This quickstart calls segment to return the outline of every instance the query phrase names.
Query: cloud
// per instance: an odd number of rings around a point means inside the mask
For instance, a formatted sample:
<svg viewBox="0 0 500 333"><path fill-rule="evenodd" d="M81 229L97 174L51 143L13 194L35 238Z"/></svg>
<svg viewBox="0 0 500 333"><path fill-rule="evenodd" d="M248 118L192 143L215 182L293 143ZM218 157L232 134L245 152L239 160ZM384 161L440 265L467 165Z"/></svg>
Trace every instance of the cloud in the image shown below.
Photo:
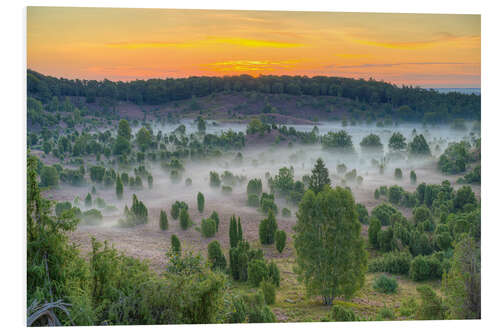
<svg viewBox="0 0 500 333"><path fill-rule="evenodd" d="M425 65L475 65L474 63L452 62L401 62L399 63L369 63L354 65L329 65L324 68L340 68L344 69L351 68L370 68L374 67L378 68L383 67L392 67L410 65L418 65L416 66Z"/></svg>
<svg viewBox="0 0 500 333"><path fill-rule="evenodd" d="M116 48L134 49L153 48L185 48L205 46L216 45L231 45L247 47L256 47L279 48L291 48L304 46L303 44L297 43L292 43L276 41L260 40L241 38L229 38L217 37L215 38L209 38L202 40L187 42L168 42L164 41L150 42L129 42L109 43L105 46Z"/></svg>
<svg viewBox="0 0 500 333"><path fill-rule="evenodd" d="M390 41L370 40L362 39L355 37L348 38L353 42L364 45L395 49L408 49L406 50L427 48L448 43L453 43L459 46L461 45L467 47L471 45L476 44L480 42L480 36L457 36L450 33L444 32L439 32L433 35L436 36L428 40L414 41Z"/></svg>
<svg viewBox="0 0 500 333"><path fill-rule="evenodd" d="M295 60L271 61L267 60L236 60L232 61L217 62L205 65L209 70L218 71L270 71L280 69L293 68L300 61Z"/></svg>

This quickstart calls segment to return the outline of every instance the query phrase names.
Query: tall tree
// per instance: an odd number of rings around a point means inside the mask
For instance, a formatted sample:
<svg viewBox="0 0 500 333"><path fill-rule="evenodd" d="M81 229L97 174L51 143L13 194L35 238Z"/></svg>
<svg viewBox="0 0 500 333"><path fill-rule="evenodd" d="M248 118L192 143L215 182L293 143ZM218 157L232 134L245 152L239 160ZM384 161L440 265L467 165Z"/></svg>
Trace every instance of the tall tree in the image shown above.
<svg viewBox="0 0 500 333"><path fill-rule="evenodd" d="M326 168L324 163L322 159L318 158L314 167L311 175L308 179L308 185L309 189L313 190L316 194L320 192L324 187L326 185L330 185L331 181L330 181L328 169Z"/></svg>
<svg viewBox="0 0 500 333"><path fill-rule="evenodd" d="M230 242L230 246L231 248L235 248L237 246L239 238L238 235L237 224L235 216L233 215L230 219L229 236Z"/></svg>
<svg viewBox="0 0 500 333"><path fill-rule="evenodd" d="M116 177L116 183L115 190L117 198L120 200L123 198L123 184L121 180L121 177L117 176L119 177Z"/></svg>
<svg viewBox="0 0 500 333"><path fill-rule="evenodd" d="M197 207L199 212L202 213L203 213L204 210L205 200L204 196L200 191L197 196Z"/></svg>
<svg viewBox="0 0 500 333"><path fill-rule="evenodd" d="M350 297L364 285L367 262L367 256L363 240L360 233L361 225L358 220L353 196L349 190L340 187L332 188L327 187L317 194L310 190L306 192L299 206L298 219L295 228L294 244L297 252L297 264L299 279L304 282L309 295L321 295L325 304L331 304L335 297L340 296Z"/></svg>
<svg viewBox="0 0 500 333"><path fill-rule="evenodd" d="M122 119L119 121L117 135L118 136L122 137L128 141L131 139L131 129L129 124L127 120L126 119Z"/></svg>

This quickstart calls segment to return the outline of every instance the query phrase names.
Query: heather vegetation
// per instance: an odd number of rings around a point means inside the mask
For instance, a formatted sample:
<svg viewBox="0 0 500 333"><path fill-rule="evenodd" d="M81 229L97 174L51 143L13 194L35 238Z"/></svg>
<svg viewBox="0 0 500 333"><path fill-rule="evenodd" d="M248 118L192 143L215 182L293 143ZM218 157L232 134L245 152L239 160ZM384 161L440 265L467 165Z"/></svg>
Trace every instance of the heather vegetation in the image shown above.
<svg viewBox="0 0 500 333"><path fill-rule="evenodd" d="M28 71L27 296L28 316L42 305L63 304L52 310L62 325L95 325L270 322L283 321L340 321L414 319L468 319L481 317L481 196L481 150L480 127L470 121L480 121L480 97L395 86L383 82L325 77L200 77L125 82L65 80ZM41 316L32 325L47 325L47 318Z"/></svg>

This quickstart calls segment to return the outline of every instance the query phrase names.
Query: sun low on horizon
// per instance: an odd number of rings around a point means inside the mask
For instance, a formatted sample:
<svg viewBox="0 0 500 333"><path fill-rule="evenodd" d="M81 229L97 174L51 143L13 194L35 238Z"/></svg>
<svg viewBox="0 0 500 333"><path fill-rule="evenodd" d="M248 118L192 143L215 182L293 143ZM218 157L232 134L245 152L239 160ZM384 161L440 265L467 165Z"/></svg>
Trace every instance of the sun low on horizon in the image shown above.
<svg viewBox="0 0 500 333"><path fill-rule="evenodd" d="M74 79L126 81L138 79L199 76L219 76L247 74L252 76L267 75L335 76L381 80L399 85L430 87L481 87L481 48L480 15L432 14L393 14L326 12L198 10L60 7L27 7L27 67L46 75Z"/></svg>

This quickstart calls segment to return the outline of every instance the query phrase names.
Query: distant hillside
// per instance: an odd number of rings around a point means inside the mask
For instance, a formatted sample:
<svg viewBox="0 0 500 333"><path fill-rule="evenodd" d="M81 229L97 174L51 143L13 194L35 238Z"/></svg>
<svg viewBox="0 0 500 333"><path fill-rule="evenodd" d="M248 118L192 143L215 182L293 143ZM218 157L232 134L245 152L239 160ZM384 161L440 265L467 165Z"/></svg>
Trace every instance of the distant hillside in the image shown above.
<svg viewBox="0 0 500 333"><path fill-rule="evenodd" d="M445 94L420 88L406 87L398 87L381 81L319 76L315 77L283 76L263 76L256 78L246 75L222 77L195 77L175 79L155 79L126 82L58 79L28 69L27 76L28 96L36 98L46 105L56 98L60 100L68 96L90 106L95 105L104 109L115 109L121 105L140 110L174 108L183 114L192 112L205 111L207 102L212 109L224 109L231 118L236 113L277 114L311 120L335 117L342 117L358 119L376 119L391 118L412 121L443 122L458 118L471 119L480 119L481 101L479 96L453 92ZM232 96L233 101L212 103L217 96ZM181 104L188 104L187 107L177 107Z"/></svg>
<svg viewBox="0 0 500 333"><path fill-rule="evenodd" d="M481 88L429 88L429 90L432 89L437 91L441 93L446 93L455 92L463 94L469 94L469 95L473 94L477 95L481 95Z"/></svg>

